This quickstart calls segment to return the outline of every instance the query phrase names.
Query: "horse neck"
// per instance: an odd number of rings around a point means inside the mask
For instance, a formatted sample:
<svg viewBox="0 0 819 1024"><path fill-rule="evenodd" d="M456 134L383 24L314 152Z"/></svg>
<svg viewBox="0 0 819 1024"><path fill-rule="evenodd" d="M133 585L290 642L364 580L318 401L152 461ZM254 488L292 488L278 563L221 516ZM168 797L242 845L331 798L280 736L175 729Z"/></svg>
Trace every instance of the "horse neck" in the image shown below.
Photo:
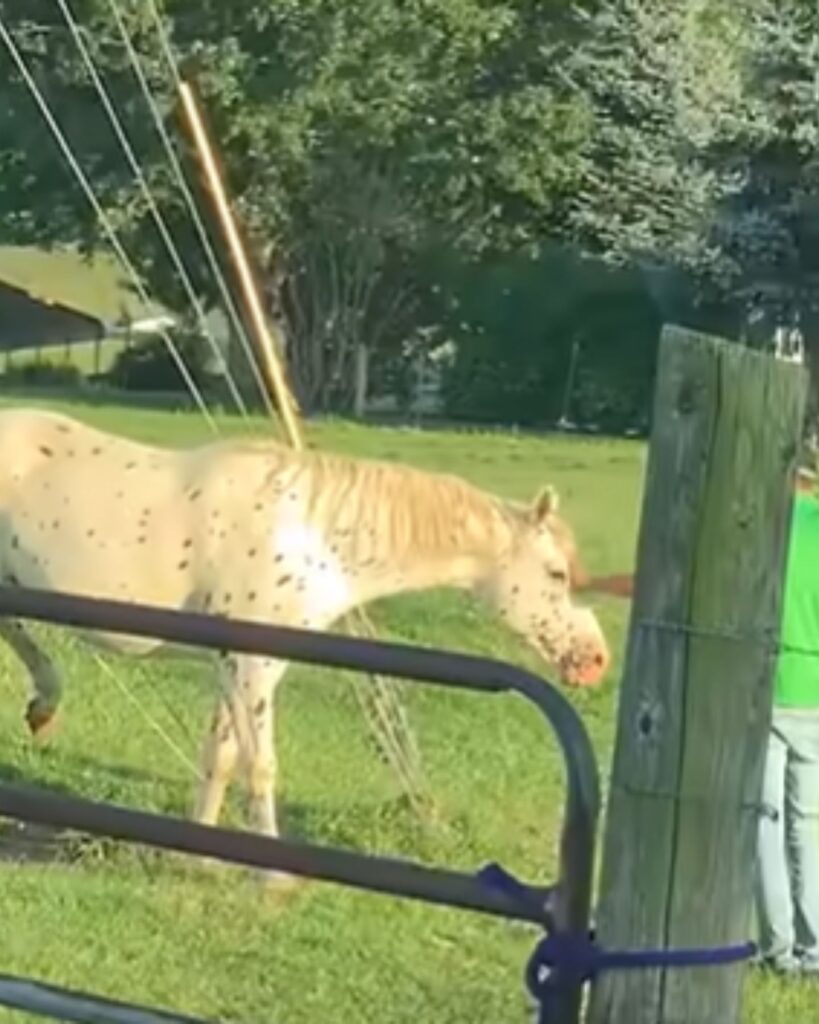
<svg viewBox="0 0 819 1024"><path fill-rule="evenodd" d="M511 543L513 524L500 502L454 479L402 473L400 468L384 467L363 489L361 502L350 502L329 537L352 583L355 600L362 603L401 593L441 587L467 589L486 576Z"/></svg>

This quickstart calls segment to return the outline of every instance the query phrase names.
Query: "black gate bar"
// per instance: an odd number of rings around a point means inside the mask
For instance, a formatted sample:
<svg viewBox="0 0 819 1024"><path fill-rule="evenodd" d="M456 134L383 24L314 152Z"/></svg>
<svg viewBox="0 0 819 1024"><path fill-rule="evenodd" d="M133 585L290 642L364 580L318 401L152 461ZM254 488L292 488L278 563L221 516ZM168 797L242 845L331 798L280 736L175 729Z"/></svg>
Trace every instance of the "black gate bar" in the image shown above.
<svg viewBox="0 0 819 1024"><path fill-rule="evenodd" d="M0 614L87 630L150 637L174 644L268 656L489 693L516 692L537 706L557 735L567 769L567 792L560 846L560 876L556 886L529 889L521 896L490 888L474 876L263 836L249 832L198 825L194 822L0 784L0 813L25 820L44 822L117 838L345 884L542 924L558 929L585 934L588 930L595 839L599 807L599 783L594 753L582 722L572 705L556 687L525 671L497 660L400 644L368 640L171 609L20 587L0 587ZM579 1012L580 987L567 985L555 1024L575 1024Z"/></svg>

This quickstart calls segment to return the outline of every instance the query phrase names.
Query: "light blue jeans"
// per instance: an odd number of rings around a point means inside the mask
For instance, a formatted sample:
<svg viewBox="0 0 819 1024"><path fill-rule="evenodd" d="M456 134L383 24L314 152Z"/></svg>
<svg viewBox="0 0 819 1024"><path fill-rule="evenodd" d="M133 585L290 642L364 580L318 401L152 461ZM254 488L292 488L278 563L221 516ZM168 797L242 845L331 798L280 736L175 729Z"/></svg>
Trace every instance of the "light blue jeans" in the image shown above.
<svg viewBox="0 0 819 1024"><path fill-rule="evenodd" d="M819 972L819 710L792 710L776 708L773 715L766 757L762 797L763 805L758 838L758 914L760 933L760 955L783 969L799 966Z"/></svg>

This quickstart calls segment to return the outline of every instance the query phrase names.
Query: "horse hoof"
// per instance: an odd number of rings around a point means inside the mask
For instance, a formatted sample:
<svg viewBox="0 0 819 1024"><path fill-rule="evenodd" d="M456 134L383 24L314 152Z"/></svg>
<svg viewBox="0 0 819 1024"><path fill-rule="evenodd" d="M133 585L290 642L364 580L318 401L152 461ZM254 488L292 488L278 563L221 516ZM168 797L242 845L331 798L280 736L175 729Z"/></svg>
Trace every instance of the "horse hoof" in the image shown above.
<svg viewBox="0 0 819 1024"><path fill-rule="evenodd" d="M43 708L36 700L32 700L28 705L25 716L26 721L30 731L34 738L39 739L44 738L52 732L56 714L56 710L52 708Z"/></svg>

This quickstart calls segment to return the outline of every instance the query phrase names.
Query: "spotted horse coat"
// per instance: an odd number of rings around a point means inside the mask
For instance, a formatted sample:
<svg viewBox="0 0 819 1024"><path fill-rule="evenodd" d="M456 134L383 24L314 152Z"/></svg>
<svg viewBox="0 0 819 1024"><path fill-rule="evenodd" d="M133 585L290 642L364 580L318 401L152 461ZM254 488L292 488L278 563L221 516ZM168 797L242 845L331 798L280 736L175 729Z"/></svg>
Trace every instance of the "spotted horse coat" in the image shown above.
<svg viewBox="0 0 819 1024"><path fill-rule="evenodd" d="M326 628L352 608L389 594L442 586L473 589L556 667L567 684L587 685L599 683L610 660L605 640L594 614L573 604L570 590L582 576L572 531L558 514L556 493L547 487L530 506L505 502L449 475L427 473L406 466L293 450L270 440L220 441L182 450L152 447L94 429L61 414L25 408L0 412L0 576L6 583L316 629ZM201 777L193 811L197 822L216 823L227 786L237 767L242 768L250 799L250 824L260 832L276 835L274 699L286 662L230 652L215 663L221 687L203 747ZM28 669L34 691L26 716L35 734L51 722L60 702L61 682L53 663L20 621L0 620L0 634ZM83 636L90 642L136 656L171 653L159 640L96 633Z"/></svg>

